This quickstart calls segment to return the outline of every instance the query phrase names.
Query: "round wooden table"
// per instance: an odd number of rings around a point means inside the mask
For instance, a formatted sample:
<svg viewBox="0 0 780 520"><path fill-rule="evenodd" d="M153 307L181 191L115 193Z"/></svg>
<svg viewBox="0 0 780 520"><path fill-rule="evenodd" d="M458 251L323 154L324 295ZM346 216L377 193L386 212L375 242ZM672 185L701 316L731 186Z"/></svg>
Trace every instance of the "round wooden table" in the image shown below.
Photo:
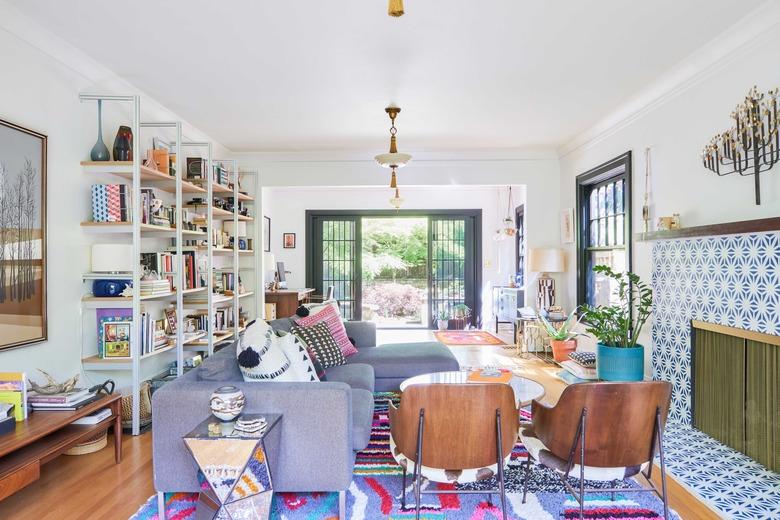
<svg viewBox="0 0 780 520"><path fill-rule="evenodd" d="M419 375L404 380L400 385L400 390L403 392L408 386L416 384L462 384L466 383L470 371L460 370L462 371L439 372ZM513 388L516 401L520 407L530 404L533 400L543 396L545 392L544 387L538 383L532 380L514 375L508 384Z"/></svg>

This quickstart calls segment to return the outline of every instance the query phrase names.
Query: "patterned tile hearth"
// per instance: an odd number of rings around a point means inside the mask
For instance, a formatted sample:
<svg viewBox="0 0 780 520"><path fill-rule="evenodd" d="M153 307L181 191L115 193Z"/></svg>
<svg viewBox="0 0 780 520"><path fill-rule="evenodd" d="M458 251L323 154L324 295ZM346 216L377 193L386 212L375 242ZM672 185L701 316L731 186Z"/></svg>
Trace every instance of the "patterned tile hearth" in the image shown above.
<svg viewBox="0 0 780 520"><path fill-rule="evenodd" d="M669 422L666 427L664 442L667 470L679 482L685 485L722 515L737 520L768 520L780 518L780 475L769 471L748 457L722 444L703 433L685 424Z"/></svg>

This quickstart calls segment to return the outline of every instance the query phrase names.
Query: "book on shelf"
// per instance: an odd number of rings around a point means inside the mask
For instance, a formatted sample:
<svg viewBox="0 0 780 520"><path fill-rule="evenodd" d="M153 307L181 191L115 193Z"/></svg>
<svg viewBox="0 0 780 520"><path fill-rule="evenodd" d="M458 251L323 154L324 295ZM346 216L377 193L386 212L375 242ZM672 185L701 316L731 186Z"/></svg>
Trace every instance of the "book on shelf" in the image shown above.
<svg viewBox="0 0 780 520"><path fill-rule="evenodd" d="M92 184L92 192L93 222L128 222L132 221L131 186L124 184Z"/></svg>
<svg viewBox="0 0 780 520"><path fill-rule="evenodd" d="M21 421L27 418L27 413L28 395L26 383L26 372L0 372L0 403L5 403L14 405L15 415L17 421Z"/></svg>
<svg viewBox="0 0 780 520"><path fill-rule="evenodd" d="M95 425L112 416L111 408L104 408L93 413L76 420L71 424L78 425Z"/></svg>
<svg viewBox="0 0 780 520"><path fill-rule="evenodd" d="M123 323L132 322L132 318L133 314L132 309L124 308L103 308L96 311L97 330L98 346L97 344L98 355L101 359L105 357L105 345L106 341L105 336L106 332L111 332L111 328L104 325L114 323Z"/></svg>
<svg viewBox="0 0 780 520"><path fill-rule="evenodd" d="M598 379L596 368L591 368L585 367L572 360L568 360L560 362L560 366L578 378L586 380L594 380Z"/></svg>
<svg viewBox="0 0 780 520"><path fill-rule="evenodd" d="M70 403L55 404L49 403L32 403L31 405L35 411L75 411L101 398L101 396L93 393L89 393L78 400Z"/></svg>
<svg viewBox="0 0 780 520"><path fill-rule="evenodd" d="M15 404L0 402L0 419L4 419L7 417L14 415Z"/></svg>
<svg viewBox="0 0 780 520"><path fill-rule="evenodd" d="M69 392L53 394L40 394L33 392L30 393L28 397L28 402L33 403L37 403L64 404L73 402L78 400L90 392L86 389L82 388L76 388Z"/></svg>

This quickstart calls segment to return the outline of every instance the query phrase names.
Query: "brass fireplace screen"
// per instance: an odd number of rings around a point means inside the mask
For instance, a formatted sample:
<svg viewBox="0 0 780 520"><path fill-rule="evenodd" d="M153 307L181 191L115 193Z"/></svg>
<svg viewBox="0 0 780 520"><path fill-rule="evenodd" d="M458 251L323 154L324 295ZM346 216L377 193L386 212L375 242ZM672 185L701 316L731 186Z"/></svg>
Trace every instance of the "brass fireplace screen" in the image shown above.
<svg viewBox="0 0 780 520"><path fill-rule="evenodd" d="M693 320L692 325L692 411L694 427L727 445L745 454L774 472L780 471L780 337Z"/></svg>

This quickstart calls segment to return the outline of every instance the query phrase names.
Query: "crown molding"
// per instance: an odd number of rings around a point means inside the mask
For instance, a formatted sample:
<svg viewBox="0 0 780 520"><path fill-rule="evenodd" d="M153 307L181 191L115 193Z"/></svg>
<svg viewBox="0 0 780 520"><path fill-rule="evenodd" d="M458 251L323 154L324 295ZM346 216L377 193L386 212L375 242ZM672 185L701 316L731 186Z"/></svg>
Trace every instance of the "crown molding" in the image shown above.
<svg viewBox="0 0 780 520"><path fill-rule="evenodd" d="M722 33L674 66L594 125L559 147L558 151L560 159L576 151L587 149L620 131L639 119L675 98L768 40L777 37L780 24L780 2L768 0L742 18Z"/></svg>

